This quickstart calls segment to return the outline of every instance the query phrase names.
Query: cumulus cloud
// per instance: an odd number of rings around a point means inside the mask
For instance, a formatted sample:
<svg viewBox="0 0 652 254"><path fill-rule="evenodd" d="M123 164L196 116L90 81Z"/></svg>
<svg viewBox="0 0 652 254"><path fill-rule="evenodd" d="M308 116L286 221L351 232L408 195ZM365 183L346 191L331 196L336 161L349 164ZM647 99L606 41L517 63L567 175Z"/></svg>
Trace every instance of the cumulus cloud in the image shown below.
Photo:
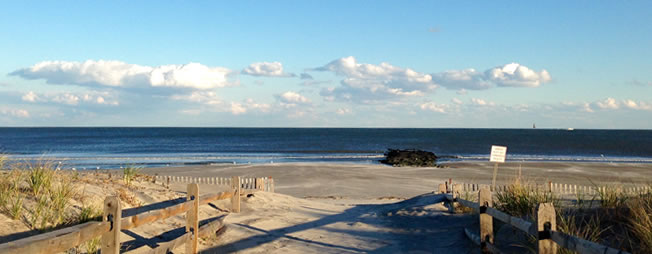
<svg viewBox="0 0 652 254"><path fill-rule="evenodd" d="M452 89L462 89L477 90L486 89L491 87L491 83L485 77L484 73L476 71L475 69L467 69L463 70L455 70L440 72L442 73L433 74L433 78L435 82L445 87Z"/></svg>
<svg viewBox="0 0 652 254"><path fill-rule="evenodd" d="M293 77L297 75L290 73L285 73L283 70L283 65L279 62L256 62L258 63L253 63L246 68L241 71L242 74L255 76L278 77Z"/></svg>
<svg viewBox="0 0 652 254"><path fill-rule="evenodd" d="M461 105L464 103L459 99L457 98L452 98L451 100L454 104Z"/></svg>
<svg viewBox="0 0 652 254"><path fill-rule="evenodd" d="M495 103L493 102L487 101L483 99L476 98L472 98L471 101L471 102L473 105L482 106L495 106Z"/></svg>
<svg viewBox="0 0 652 254"><path fill-rule="evenodd" d="M150 87L181 88L203 90L231 85L227 80L227 75L233 72L228 69L220 67L210 67L197 63L192 63L181 65L144 66L117 61L96 60L89 60L82 62L54 61L44 61L27 68L20 69L9 74L27 79L43 79L50 84L65 84L85 86L118 87Z"/></svg>
<svg viewBox="0 0 652 254"><path fill-rule="evenodd" d="M455 70L451 70L438 73L432 74L433 78L436 83L449 89L459 90L463 89L474 90L481 90L490 88L494 86L511 87L537 87L544 83L551 82L551 75L545 69L538 72L518 63L512 63L489 69L484 72L480 72L474 69Z"/></svg>
<svg viewBox="0 0 652 254"><path fill-rule="evenodd" d="M448 105L443 104L439 104L432 102L428 102L420 105L420 107L422 110L433 111L433 112L446 113L448 106Z"/></svg>
<svg viewBox="0 0 652 254"><path fill-rule="evenodd" d="M75 106L83 102L83 103L103 105L111 105L115 106L120 104L117 100L113 99L114 95L107 92L75 93L66 92L56 93L48 93L38 94L32 91L29 91L22 96L21 99L26 102L35 103L43 102L46 103L55 103L68 105Z"/></svg>
<svg viewBox="0 0 652 254"><path fill-rule="evenodd" d="M303 105L310 104L310 100L304 96L298 93L292 91L288 91L283 93L282 94L276 95L277 100L284 106L290 106Z"/></svg>
<svg viewBox="0 0 652 254"><path fill-rule="evenodd" d="M241 103L231 102L230 107L230 112L234 115L238 115L243 114L247 112L247 110Z"/></svg>
<svg viewBox="0 0 652 254"><path fill-rule="evenodd" d="M30 115L29 111L22 109L4 108L0 108L0 114L15 117L24 118L28 118L31 116Z"/></svg>
<svg viewBox="0 0 652 254"><path fill-rule="evenodd" d="M549 82L551 78L550 74L545 69L539 72L537 72L517 63L511 63L500 67L496 67L491 69L486 72L488 79L500 86L523 87L537 87L543 83Z"/></svg>
<svg viewBox="0 0 652 254"><path fill-rule="evenodd" d="M617 109L620 107L618 102L613 98L608 98L602 101L599 101L594 104L598 105L596 106L602 109Z"/></svg>
<svg viewBox="0 0 652 254"><path fill-rule="evenodd" d="M340 82L341 87L323 89L320 94L326 98L336 99L348 101L365 102L373 101L392 98L412 96L421 96L425 93L433 90L437 87L434 83L431 75L417 72L408 68L400 68L384 62L379 65L360 63L353 57L349 56L332 61L324 66L312 69L315 71L329 71L346 78Z"/></svg>
<svg viewBox="0 0 652 254"><path fill-rule="evenodd" d="M651 104L644 102L640 102L642 101L637 102L633 100L629 99L623 101L623 105L628 108L630 109L639 110L643 110L652 111L652 104Z"/></svg>
<svg viewBox="0 0 652 254"><path fill-rule="evenodd" d="M37 95L32 91L29 91L29 92L22 96L21 99L24 101L30 102L34 102L39 99Z"/></svg>

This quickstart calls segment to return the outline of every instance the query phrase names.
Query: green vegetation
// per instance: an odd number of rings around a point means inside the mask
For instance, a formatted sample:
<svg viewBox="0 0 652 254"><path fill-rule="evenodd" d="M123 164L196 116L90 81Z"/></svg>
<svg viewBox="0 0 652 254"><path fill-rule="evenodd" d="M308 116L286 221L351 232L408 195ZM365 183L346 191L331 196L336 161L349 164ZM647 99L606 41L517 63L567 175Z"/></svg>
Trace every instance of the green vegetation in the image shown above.
<svg viewBox="0 0 652 254"><path fill-rule="evenodd" d="M620 186L594 186L597 194L588 200L585 193L581 192L575 193L575 200L565 200L533 185L522 185L519 181L515 181L505 189L495 193L495 207L513 216L522 217L530 220L534 220L538 203L553 203L557 214L557 230L577 237L634 253L652 253L652 193L625 194ZM573 253L560 247L559 253ZM534 245L534 238L529 244ZM571 205L569 201L575 201Z"/></svg>
<svg viewBox="0 0 652 254"><path fill-rule="evenodd" d="M123 168L123 179L126 185L130 185L132 180L133 180L140 170L140 168L133 166L127 166Z"/></svg>

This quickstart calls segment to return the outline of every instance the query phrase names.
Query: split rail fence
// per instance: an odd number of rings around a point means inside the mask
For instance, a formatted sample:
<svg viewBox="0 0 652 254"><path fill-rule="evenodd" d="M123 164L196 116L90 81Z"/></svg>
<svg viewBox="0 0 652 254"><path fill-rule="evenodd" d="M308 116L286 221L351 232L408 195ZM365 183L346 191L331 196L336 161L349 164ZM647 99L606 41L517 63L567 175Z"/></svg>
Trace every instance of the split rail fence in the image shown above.
<svg viewBox="0 0 652 254"><path fill-rule="evenodd" d="M483 253L502 253L494 244L493 218L498 220L537 238L537 243L538 253L543 254L556 254L558 246L583 254L596 254L600 253L605 254L623 254L627 252L609 247L564 233L556 230L556 214L552 203L542 203L538 205L536 222L531 222L508 214L494 208L493 205L492 193L488 185L480 185L478 189L478 203L460 198L460 194L465 186L461 184L450 184L447 182L438 186L438 192L445 194L447 199L450 211L454 212L456 203L479 212L479 235L472 233L469 229L465 229L465 233L468 238L481 247Z"/></svg>
<svg viewBox="0 0 652 254"><path fill-rule="evenodd" d="M197 253L198 237L206 237L212 235L224 226L225 215L199 227L198 207L217 200L231 199L231 212L240 213L240 197L243 193L243 184L231 184L231 191L199 196L199 187L197 183L188 183L186 202L156 210L152 210L128 217L122 218L122 210L118 197L112 196L106 197L104 203L103 220L89 222L29 237L6 243L0 244L0 253L20 254L33 253L58 253L68 250L94 238L101 236L101 254L116 254L120 252L120 236L121 230L131 229L180 214L185 212L186 224L186 233L179 237L162 244L146 253L151 254L168 253L180 246L185 244L185 253ZM243 183L238 176L230 178L230 183ZM262 181L259 181L259 187L249 191L262 190Z"/></svg>

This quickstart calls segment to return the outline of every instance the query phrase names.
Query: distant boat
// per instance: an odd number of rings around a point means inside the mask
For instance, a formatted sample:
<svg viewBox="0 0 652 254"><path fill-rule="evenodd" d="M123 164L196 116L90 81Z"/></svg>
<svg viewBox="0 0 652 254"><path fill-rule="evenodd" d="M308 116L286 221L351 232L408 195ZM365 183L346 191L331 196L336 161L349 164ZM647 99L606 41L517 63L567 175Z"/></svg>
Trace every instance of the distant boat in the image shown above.
<svg viewBox="0 0 652 254"><path fill-rule="evenodd" d="M573 128L567 128L567 131L573 131L575 129Z"/></svg>

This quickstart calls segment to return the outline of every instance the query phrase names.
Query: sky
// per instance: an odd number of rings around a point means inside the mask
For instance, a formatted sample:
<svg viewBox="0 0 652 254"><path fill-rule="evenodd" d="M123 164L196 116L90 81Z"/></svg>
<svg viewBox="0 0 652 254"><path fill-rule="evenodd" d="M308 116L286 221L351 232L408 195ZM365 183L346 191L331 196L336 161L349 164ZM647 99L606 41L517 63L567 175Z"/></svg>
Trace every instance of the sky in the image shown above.
<svg viewBox="0 0 652 254"><path fill-rule="evenodd" d="M541 128L652 129L652 1L220 1L0 1L0 126L182 126L205 127L393 127L416 128L531 128L533 124Z"/></svg>

